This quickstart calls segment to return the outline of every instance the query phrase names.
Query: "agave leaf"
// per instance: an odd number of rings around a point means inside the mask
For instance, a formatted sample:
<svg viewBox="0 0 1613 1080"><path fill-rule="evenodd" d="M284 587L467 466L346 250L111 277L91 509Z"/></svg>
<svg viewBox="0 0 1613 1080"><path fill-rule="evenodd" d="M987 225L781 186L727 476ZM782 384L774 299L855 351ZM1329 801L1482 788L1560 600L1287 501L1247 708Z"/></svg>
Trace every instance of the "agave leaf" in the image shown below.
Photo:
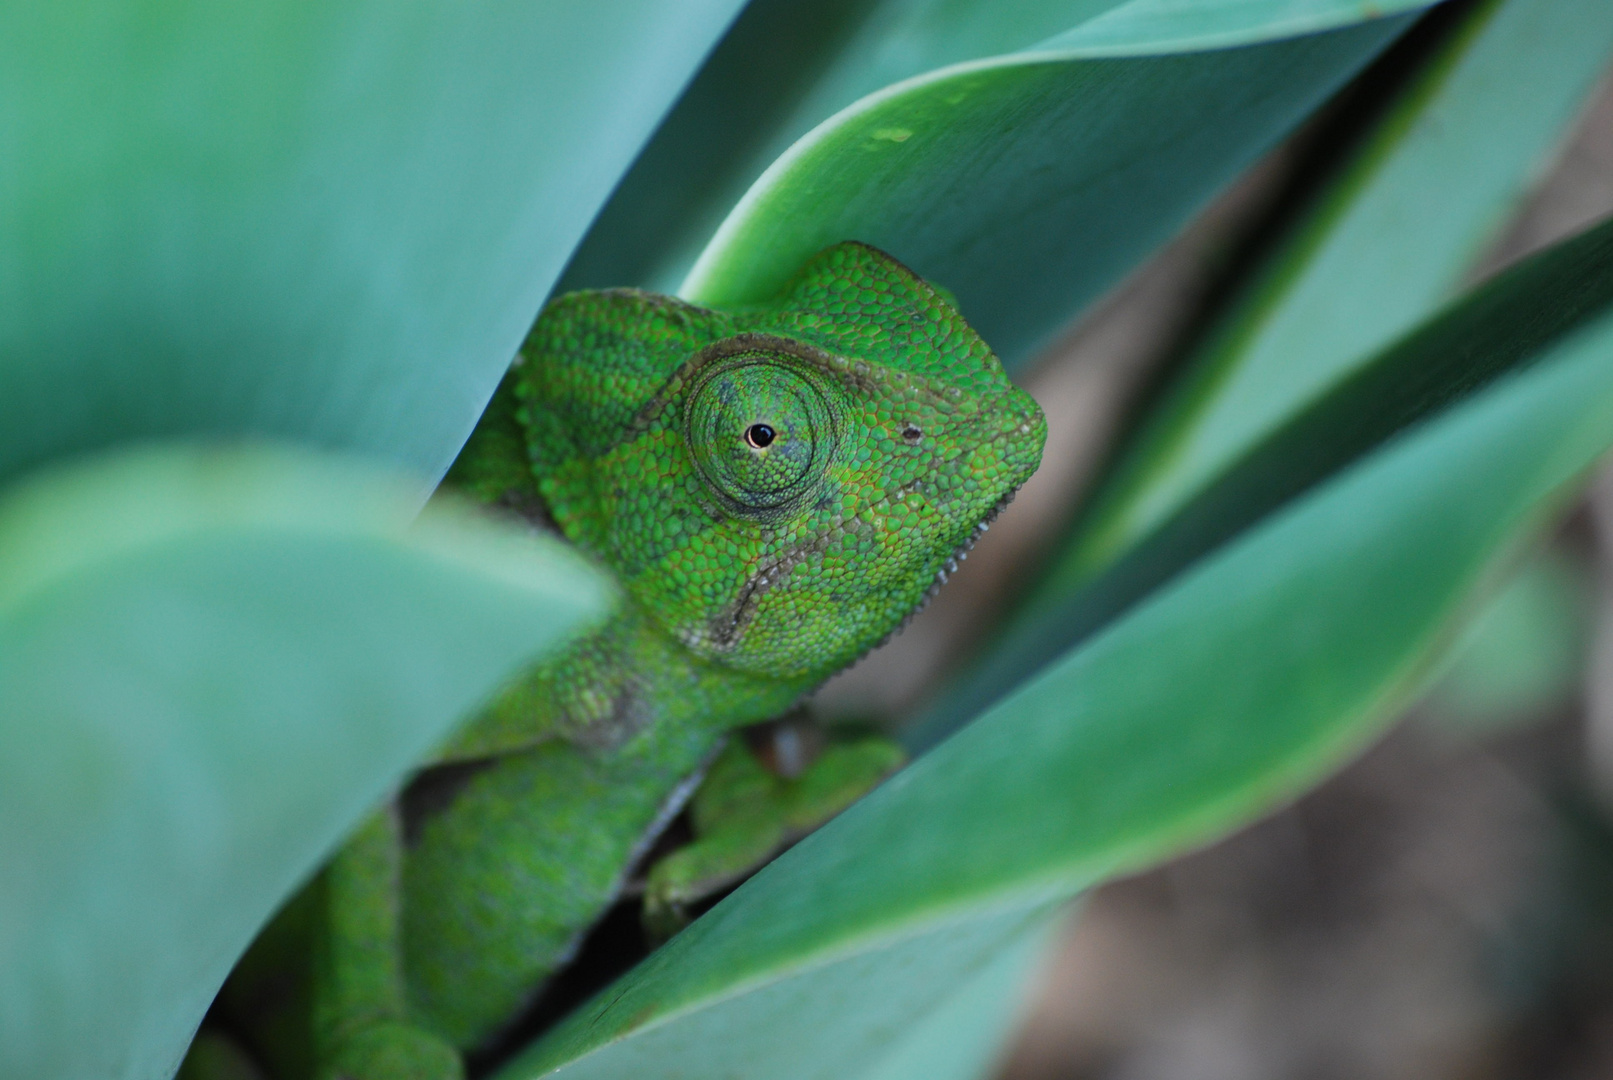
<svg viewBox="0 0 1613 1080"><path fill-rule="evenodd" d="M1301 118L1406 25L1403 19L1301 45L1284 39L1344 28L1427 5L1415 0L1376 5L1328 0L1186 3L1097 0L849 0L805 9L786 0L751 3L621 184L571 262L563 288L638 285L707 302L740 302L768 295L807 255L852 237L879 245L957 293L969 314L1011 366L1177 227L1239 169Z"/></svg>
<svg viewBox="0 0 1613 1080"><path fill-rule="evenodd" d="M419 481L305 453L168 447L130 451L41 475L0 497L0 863L0 1076L151 1079L170 1075L230 966L271 911L431 745L523 663L605 609L611 586L565 547L437 509L413 527Z"/></svg>
<svg viewBox="0 0 1613 1080"><path fill-rule="evenodd" d="M1221 187L1309 113L1407 26L1405 14L1300 37L1278 37L1266 26L1244 27L1242 47L1148 55L1145 42L1133 42L1134 53L1109 43L1089 53L1076 33L1024 51L944 68L897 84L850 105L797 141L755 182L729 214L678 290L689 300L717 305L753 303L775 293L807 256L842 239L858 239L884 249L955 294L965 315L1012 369L1065 322L1171 234Z"/></svg>
<svg viewBox="0 0 1613 1080"><path fill-rule="evenodd" d="M1383 350L1451 296L1527 189L1613 50L1613 8L1581 1L1495 0L1474 8L1414 84L1407 89L1198 354L1055 554L1007 625L919 722L921 744L950 729L1190 561L1410 418L1389 400L1414 400L1422 391L1415 371L1388 372L1419 352ZM1590 307L1556 306L1541 327L1559 318L1577 319L1602 301L1578 290L1603 276L1595 239L1553 270L1563 295L1587 297ZM1533 301L1520 293L1516 319L1530 322ZM1355 411L1322 419L1352 399ZM1399 392L1381 378L1406 380ZM1328 397L1353 381L1358 390ZM1490 300L1470 309L1481 319ZM1472 331L1488 335L1492 321Z"/></svg>
<svg viewBox="0 0 1613 1080"><path fill-rule="evenodd" d="M823 0L806 6L795 0L751 0L622 181L568 265L561 288L574 289L631 285L672 293L722 221L753 181L798 138L859 98L928 70L1023 49L1091 20L1124 0Z"/></svg>
<svg viewBox="0 0 1613 1080"><path fill-rule="evenodd" d="M363 451L406 465L426 478L442 473L468 433L571 250L621 172L738 7L741 0L608 0L587 4L421 0L183 4L165 0L68 0L0 6L0 370L0 479L56 457L140 437L265 435Z"/></svg>

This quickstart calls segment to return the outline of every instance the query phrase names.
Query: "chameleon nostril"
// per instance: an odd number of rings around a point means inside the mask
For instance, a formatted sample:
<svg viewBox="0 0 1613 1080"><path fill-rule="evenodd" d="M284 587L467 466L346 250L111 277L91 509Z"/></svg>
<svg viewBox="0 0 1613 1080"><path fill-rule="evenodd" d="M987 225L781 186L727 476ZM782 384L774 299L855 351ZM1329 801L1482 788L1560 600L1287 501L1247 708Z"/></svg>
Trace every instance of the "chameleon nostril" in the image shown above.
<svg viewBox="0 0 1613 1080"><path fill-rule="evenodd" d="M921 441L923 432L917 426L910 424L903 429L902 436L907 443L915 445Z"/></svg>

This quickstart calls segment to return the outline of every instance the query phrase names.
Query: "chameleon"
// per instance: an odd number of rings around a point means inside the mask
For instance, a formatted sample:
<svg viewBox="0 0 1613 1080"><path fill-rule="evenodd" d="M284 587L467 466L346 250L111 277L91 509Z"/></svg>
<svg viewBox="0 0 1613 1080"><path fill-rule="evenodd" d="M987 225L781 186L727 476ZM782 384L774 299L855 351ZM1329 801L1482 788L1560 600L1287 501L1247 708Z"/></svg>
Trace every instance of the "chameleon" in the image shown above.
<svg viewBox="0 0 1613 1080"><path fill-rule="evenodd" d="M675 930L682 909L872 787L902 760L886 739L841 740L793 779L765 769L732 731L780 716L900 628L1040 462L1046 420L945 294L878 249L848 241L813 256L770 302L719 310L632 288L566 293L547 304L445 480L445 487L557 529L616 576L623 598L609 619L522 674L454 735L398 799L369 818L248 951L214 1009L246 1017L236 1026L280 1080L458 1080L465 1053L494 1040L623 890L630 870L692 795L697 840L649 869L645 920ZM239 1075L199 1038L182 1077Z"/></svg>

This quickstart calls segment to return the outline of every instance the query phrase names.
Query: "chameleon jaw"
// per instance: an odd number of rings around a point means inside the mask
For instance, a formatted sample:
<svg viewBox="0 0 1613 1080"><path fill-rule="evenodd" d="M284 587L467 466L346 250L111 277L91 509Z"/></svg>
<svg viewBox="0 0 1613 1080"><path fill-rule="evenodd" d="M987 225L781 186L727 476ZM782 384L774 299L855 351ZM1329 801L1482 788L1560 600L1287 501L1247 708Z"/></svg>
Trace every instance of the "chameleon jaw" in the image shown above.
<svg viewBox="0 0 1613 1080"><path fill-rule="evenodd" d="M858 663L870 653L881 647L902 631L934 598L952 574L957 572L958 564L967 559L967 553L989 529L991 523L1013 499L1018 489L1018 485L1008 490L982 517L939 569L931 583L911 610L883 636L847 664L845 670Z"/></svg>

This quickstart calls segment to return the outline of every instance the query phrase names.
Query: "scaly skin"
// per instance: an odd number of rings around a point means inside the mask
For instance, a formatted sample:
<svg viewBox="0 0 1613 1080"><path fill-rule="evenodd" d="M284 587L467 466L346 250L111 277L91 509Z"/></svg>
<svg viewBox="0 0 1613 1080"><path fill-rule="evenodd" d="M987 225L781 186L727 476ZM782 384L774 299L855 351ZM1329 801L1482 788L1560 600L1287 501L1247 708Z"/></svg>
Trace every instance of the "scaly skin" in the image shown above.
<svg viewBox="0 0 1613 1080"><path fill-rule="evenodd" d="M945 298L886 255L848 243L817 255L770 305L722 312L635 290L571 293L548 305L447 481L479 499L552 519L567 537L617 574L626 598L611 621L524 676L454 739L401 802L366 826L311 889L303 914L312 938L311 1049L282 1055L286 1077L312 1056L316 1075L381 1080L456 1076L448 1048L471 1049L497 1033L619 892L628 868L683 802L732 729L774 717L888 636L926 598L982 523L1038 466L1046 428L1040 412ZM725 875L815 819L804 792L820 792L824 814L850 799L845 781L811 774L779 789L782 825L745 834L704 821L704 846L651 875L659 912L700 891L697 878ZM828 754L864 789L895 759L880 748L862 755ZM738 763L719 772L742 778L751 793L726 802L756 811L769 788Z"/></svg>

